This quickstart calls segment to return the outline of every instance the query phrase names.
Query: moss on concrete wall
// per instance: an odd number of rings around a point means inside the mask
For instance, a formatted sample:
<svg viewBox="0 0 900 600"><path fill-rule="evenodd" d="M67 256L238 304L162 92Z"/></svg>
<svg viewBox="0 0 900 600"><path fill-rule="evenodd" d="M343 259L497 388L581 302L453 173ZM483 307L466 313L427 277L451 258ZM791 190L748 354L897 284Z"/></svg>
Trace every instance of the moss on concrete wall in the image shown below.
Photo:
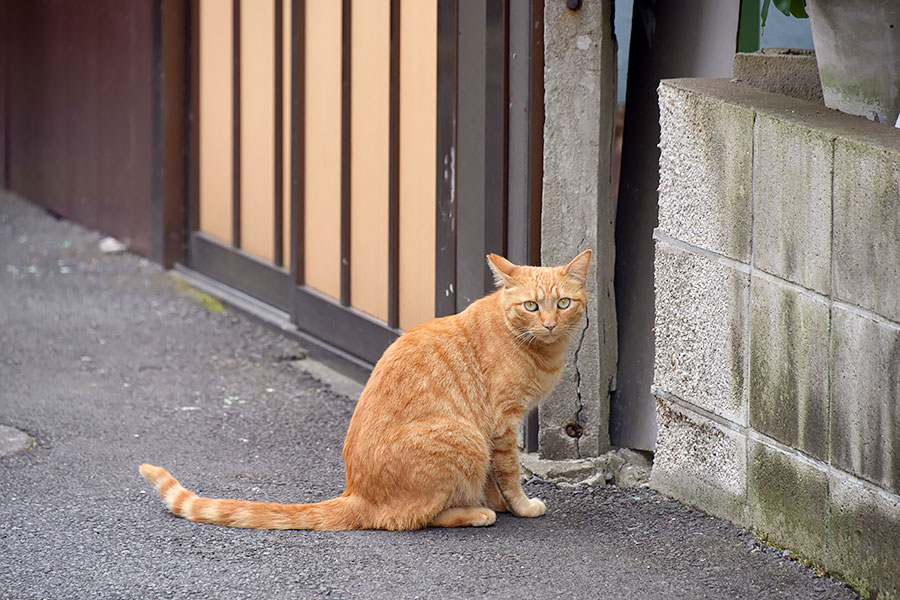
<svg viewBox="0 0 900 600"><path fill-rule="evenodd" d="M666 494L748 527L812 563L842 576L865 596L900 599L900 363L900 131L829 110L818 104L773 94L726 80L674 80L661 83L660 227L657 231L657 353L654 391L658 399L659 435L651 483ZM752 161L741 154L750 137Z"/></svg>

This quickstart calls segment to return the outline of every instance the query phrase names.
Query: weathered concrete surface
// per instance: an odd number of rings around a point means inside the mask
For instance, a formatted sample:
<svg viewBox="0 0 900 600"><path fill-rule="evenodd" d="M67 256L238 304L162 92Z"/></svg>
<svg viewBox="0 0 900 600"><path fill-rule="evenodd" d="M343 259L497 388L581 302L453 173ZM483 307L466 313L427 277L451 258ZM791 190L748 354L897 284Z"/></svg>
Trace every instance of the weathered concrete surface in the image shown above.
<svg viewBox="0 0 900 600"><path fill-rule="evenodd" d="M100 236L51 217L35 207L0 195L0 422L33 434L35 450L0 459L0 598L368 598L590 598L641 597L674 598L852 599L856 596L845 586L791 560L728 523L705 516L649 490L620 489L612 486L562 488L534 481L526 484L526 492L544 498L550 510L540 519L520 519L504 513L491 528L433 529L409 533L269 531L233 529L193 523L171 516L136 469L143 460L164 465L195 491L211 495L286 502L319 500L339 493L345 483L340 451L355 399L336 393L331 382L314 379L294 365L303 348L226 307L221 313L155 266L130 254L107 256L97 250Z"/></svg>
<svg viewBox="0 0 900 600"><path fill-rule="evenodd" d="M734 54L733 69L734 79L766 91L813 102L824 103L823 94L815 55L812 50L783 49L768 48L752 53L738 53Z"/></svg>
<svg viewBox="0 0 900 600"><path fill-rule="evenodd" d="M830 307L822 300L802 294L772 280L754 276L751 285L751 312L749 390L749 424L753 429L826 462L828 458L828 412L830 393Z"/></svg>
<svg viewBox="0 0 900 600"><path fill-rule="evenodd" d="M900 130L888 127L870 124L887 131L872 132L869 127L852 139L838 138L835 143L834 206L834 297L871 310L896 322L900 322L900 256Z"/></svg>
<svg viewBox="0 0 900 600"><path fill-rule="evenodd" d="M785 121L800 123L819 130L831 132L834 137L865 138L876 144L889 146L899 133L893 129L868 120L829 109L821 104L766 91L732 79L711 79L677 78L663 80L660 84L662 92L675 101L688 101L696 108L704 104L716 106L722 103L760 115L769 115ZM705 99L696 96L710 96Z"/></svg>
<svg viewBox="0 0 900 600"><path fill-rule="evenodd" d="M874 3L869 0L845 0L838 2L823 0L810 0L805 3L810 19L811 31L826 105L851 115L861 115L892 128L900 113L900 94L898 88L900 65L896 59L900 52L900 32L896 29L900 18L900 4L892 0L880 0Z"/></svg>
<svg viewBox="0 0 900 600"><path fill-rule="evenodd" d="M871 598L900 599L900 570L897 566L898 541L900 537L900 498L881 493L878 489L846 477L838 471L834 471L829 478L830 503L829 508L829 529L830 533L828 567L831 571L841 574L855 587L867 589Z"/></svg>
<svg viewBox="0 0 900 600"><path fill-rule="evenodd" d="M746 438L734 430L721 425L695 412L680 407L655 388L659 434L651 477L651 486L665 495L676 497L710 514L743 524L746 499L747 466L746 461Z"/></svg>
<svg viewBox="0 0 900 600"><path fill-rule="evenodd" d="M827 470L813 465L812 461L804 461L797 455L787 454L762 443L750 440L748 459L748 495L747 500L749 526L756 531L763 532L772 543L793 549L803 556L810 557L821 566L825 567L828 532L828 491Z"/></svg>
<svg viewBox="0 0 900 600"><path fill-rule="evenodd" d="M755 128L753 176L753 218L754 266L782 278L823 294L829 294L831 282L831 212L833 136L830 132L814 129L793 121L762 114L757 116Z"/></svg>
<svg viewBox="0 0 900 600"><path fill-rule="evenodd" d="M520 457L525 479L537 478L538 480L561 484L582 485L595 485L614 484L620 487L646 487L650 477L652 462L648 454L624 448L620 448L605 453L599 456L582 459L552 460L540 458L537 454L524 454Z"/></svg>
<svg viewBox="0 0 900 600"><path fill-rule="evenodd" d="M667 202L674 202L686 221L657 230L657 349L655 391L660 400L660 433L651 485L711 512L750 526L815 563L841 571L869 593L900 599L898 548L883 531L896 533L900 501L900 236L900 131L796 99L721 80L672 80L660 84L661 110L672 103L662 125L685 129L671 117L718 126L723 118L734 119L722 131L733 131L750 116L755 120L751 255L734 261L723 246L711 249L701 233L722 230L721 216L733 208L729 197L720 198L721 209L696 210L697 183L686 176L668 178ZM708 149L690 155L709 164L693 170L721 180L706 187L723 190L741 174L716 173L723 160ZM736 308L734 279L722 275L725 270L750 279L749 318ZM704 470L739 474L735 480L704 475ZM734 408L738 397L747 397L747 418ZM683 156L661 161L661 168L677 168ZM738 470L741 443L748 453L744 471ZM735 352L731 369L723 359L729 344ZM682 152L677 138L662 154ZM877 532L866 549L864 532Z"/></svg>
<svg viewBox="0 0 900 600"><path fill-rule="evenodd" d="M724 102L714 97L690 93L673 86L661 85L659 89L660 124L659 230L687 243L749 263L751 231L751 177L754 112L741 106ZM696 219L701 213L704 219Z"/></svg>
<svg viewBox="0 0 900 600"><path fill-rule="evenodd" d="M564 264L586 248L594 250L588 285L589 303L582 333L571 342L564 372L556 389L541 406L539 450L544 458L557 459L596 456L609 448L609 399L615 385L617 341L613 280L615 260L613 215L615 206L611 195L611 158L616 90L616 69L611 0L584 3L579 11L567 11L564 2L547 2L544 6L544 173L542 199L542 260L544 264Z"/></svg>
<svg viewBox="0 0 900 600"><path fill-rule="evenodd" d="M900 325L884 323L835 307L833 313L834 376L831 422L831 459L835 466L900 494Z"/></svg>
<svg viewBox="0 0 900 600"><path fill-rule="evenodd" d="M657 238L656 249L656 347L654 383L658 387L684 400L737 423L746 424L745 372L746 332L749 302L749 275L704 256L697 255Z"/></svg>

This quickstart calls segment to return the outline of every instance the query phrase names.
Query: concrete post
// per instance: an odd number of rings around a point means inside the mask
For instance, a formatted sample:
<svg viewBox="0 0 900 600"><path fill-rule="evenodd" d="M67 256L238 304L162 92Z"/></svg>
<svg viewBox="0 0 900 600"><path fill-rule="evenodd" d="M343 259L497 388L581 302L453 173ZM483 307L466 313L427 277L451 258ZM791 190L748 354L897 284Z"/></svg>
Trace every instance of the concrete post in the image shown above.
<svg viewBox="0 0 900 600"><path fill-rule="evenodd" d="M539 451L543 458L558 459L597 456L609 448L608 424L610 395L615 386L617 339L613 282L614 264L614 204L609 184L616 96L616 53L611 0L594 0L583 3L579 10L570 11L563 0L546 0L544 10L544 96L545 112L541 236L543 265L563 264L588 247L595 251L588 283L590 300L583 329L570 346L565 369L558 387L540 407Z"/></svg>

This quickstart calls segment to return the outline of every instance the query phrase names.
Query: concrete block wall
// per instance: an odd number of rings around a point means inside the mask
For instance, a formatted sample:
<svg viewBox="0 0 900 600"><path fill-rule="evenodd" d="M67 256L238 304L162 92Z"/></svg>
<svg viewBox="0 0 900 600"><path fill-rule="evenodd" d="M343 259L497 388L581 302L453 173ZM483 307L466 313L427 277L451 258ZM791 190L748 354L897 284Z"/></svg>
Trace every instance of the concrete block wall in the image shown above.
<svg viewBox="0 0 900 600"><path fill-rule="evenodd" d="M768 540L839 575L873 597L900 598L900 180L900 130L826 109L823 105L768 92L729 80L664 80L659 89L661 132L659 226L656 231L656 353L653 391L658 405L659 435L651 482L657 490L765 535Z"/></svg>

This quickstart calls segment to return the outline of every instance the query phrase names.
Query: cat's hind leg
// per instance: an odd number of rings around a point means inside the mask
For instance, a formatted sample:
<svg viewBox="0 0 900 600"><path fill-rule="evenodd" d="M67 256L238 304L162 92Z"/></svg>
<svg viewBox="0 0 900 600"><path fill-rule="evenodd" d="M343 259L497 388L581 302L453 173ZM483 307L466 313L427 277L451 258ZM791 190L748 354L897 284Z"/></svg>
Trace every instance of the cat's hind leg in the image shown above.
<svg viewBox="0 0 900 600"><path fill-rule="evenodd" d="M497 512L509 512L509 508L501 493L495 478L492 475L487 477L484 487L484 495L485 505L489 508Z"/></svg>
<svg viewBox="0 0 900 600"><path fill-rule="evenodd" d="M473 526L475 527L492 525L496 520L496 513L491 509L479 507L452 507L444 510L434 517L428 525L434 527L456 527Z"/></svg>
<svg viewBox="0 0 900 600"><path fill-rule="evenodd" d="M492 525L496 520L496 513L492 508L483 506L486 502L484 495L485 484L480 481L492 481L490 477L485 476L476 478L475 480L459 477L456 482L456 488L446 504L444 509L431 519L428 526L439 527L459 527L472 526L476 527ZM496 493L499 497L499 489ZM499 500L503 502L501 495Z"/></svg>

